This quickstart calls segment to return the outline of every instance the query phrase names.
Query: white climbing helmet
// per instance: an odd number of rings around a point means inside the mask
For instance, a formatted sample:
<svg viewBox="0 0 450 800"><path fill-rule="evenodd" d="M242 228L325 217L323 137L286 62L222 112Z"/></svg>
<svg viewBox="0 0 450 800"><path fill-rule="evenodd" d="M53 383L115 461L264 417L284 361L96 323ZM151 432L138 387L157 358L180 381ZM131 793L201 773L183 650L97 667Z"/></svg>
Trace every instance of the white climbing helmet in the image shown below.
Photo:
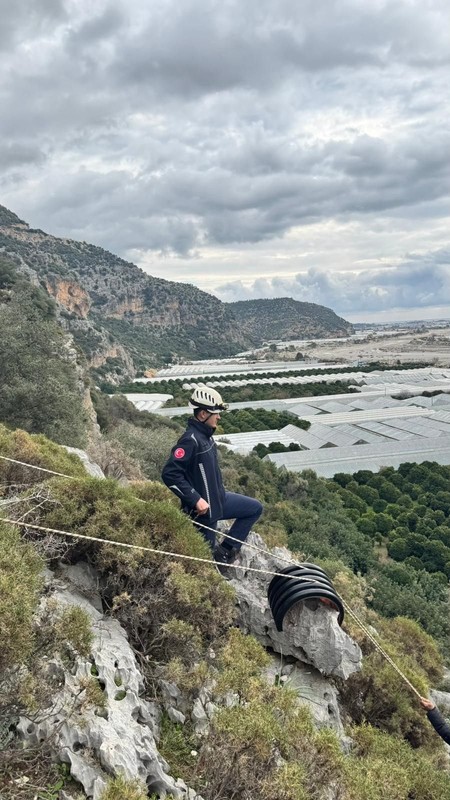
<svg viewBox="0 0 450 800"><path fill-rule="evenodd" d="M216 413L227 410L228 406L223 400L220 394L215 389L199 383L195 388L189 402L190 407L203 409L211 413Z"/></svg>

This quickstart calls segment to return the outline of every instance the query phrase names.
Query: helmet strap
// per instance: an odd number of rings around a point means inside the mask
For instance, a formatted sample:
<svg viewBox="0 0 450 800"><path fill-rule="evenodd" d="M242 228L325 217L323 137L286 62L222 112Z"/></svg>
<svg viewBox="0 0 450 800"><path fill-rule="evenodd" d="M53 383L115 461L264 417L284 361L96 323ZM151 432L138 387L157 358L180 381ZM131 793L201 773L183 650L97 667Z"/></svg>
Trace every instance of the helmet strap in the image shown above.
<svg viewBox="0 0 450 800"><path fill-rule="evenodd" d="M194 411L194 415L197 419L197 415L199 411L203 411L209 415L203 420L201 420L201 422L206 423L210 418L212 416L217 413L221 413L219 412L211 412L206 409L207 408L200 408L202 407L198 408Z"/></svg>

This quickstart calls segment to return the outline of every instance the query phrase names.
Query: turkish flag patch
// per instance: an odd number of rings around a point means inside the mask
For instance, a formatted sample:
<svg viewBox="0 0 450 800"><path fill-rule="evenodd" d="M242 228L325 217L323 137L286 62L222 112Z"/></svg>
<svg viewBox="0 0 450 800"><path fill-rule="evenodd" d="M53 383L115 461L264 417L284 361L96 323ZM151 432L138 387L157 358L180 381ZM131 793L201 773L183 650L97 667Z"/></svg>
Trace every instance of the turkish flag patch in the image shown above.
<svg viewBox="0 0 450 800"><path fill-rule="evenodd" d="M174 454L175 458L180 459L184 457L185 455L185 451L181 446L174 451Z"/></svg>

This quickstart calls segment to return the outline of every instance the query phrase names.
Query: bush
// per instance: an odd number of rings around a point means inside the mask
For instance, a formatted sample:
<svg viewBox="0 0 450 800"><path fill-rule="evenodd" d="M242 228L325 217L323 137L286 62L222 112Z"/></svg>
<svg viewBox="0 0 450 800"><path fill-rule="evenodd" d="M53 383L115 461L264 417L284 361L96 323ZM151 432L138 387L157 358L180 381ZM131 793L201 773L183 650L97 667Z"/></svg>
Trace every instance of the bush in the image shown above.
<svg viewBox="0 0 450 800"><path fill-rule="evenodd" d="M40 290L35 290L31 287L23 287L14 292L9 303L0 306L0 373L2 377L0 385L0 420L12 427L20 427L31 433L44 433L52 440L74 446L83 446L87 421L82 402L82 391L73 360L73 356L67 346L67 339L52 317L49 298Z"/></svg>
<svg viewBox="0 0 450 800"><path fill-rule="evenodd" d="M100 796L100 800L148 800L148 794L146 786L137 780L128 781L122 775L109 780L108 784Z"/></svg>
<svg viewBox="0 0 450 800"><path fill-rule="evenodd" d="M134 645L138 650L144 646L146 653L163 660L169 656L175 637L180 648L180 656L187 660L200 656L211 638L220 637L227 629L234 615L232 588L207 563L176 560L154 553L79 540L71 546L68 556L74 559L84 557L93 563L103 577L103 596L115 615L126 627ZM87 478L83 481L54 480L48 483L55 504L42 512L42 522L50 527L69 530L79 534L204 558L208 561L211 557L209 547L187 517L165 499L143 502L135 496L132 488L119 487L112 481ZM178 624L187 620L192 628L183 631Z"/></svg>
<svg viewBox="0 0 450 800"><path fill-rule="evenodd" d="M370 605L378 612L386 617L404 616L418 621L423 628L436 639L448 654L450 628L450 617L447 590L447 581L445 576L439 577L438 572L432 575L421 568L421 562L416 558L417 563L386 564L378 567L369 577L373 590Z"/></svg>
<svg viewBox="0 0 450 800"><path fill-rule="evenodd" d="M198 746L196 738L188 724L184 725L171 721L167 714L163 713L161 718L160 729L160 736L158 744L159 751L163 758L168 762L170 769L170 773L176 779L181 778L188 784L196 780L195 772L196 762L195 758L191 754Z"/></svg>
<svg viewBox="0 0 450 800"><path fill-rule="evenodd" d="M87 451L90 459L100 467L107 478L115 478L116 480L125 482L130 480L137 481L144 477L139 464L124 448L118 441L108 441L105 437L100 437L90 442Z"/></svg>
<svg viewBox="0 0 450 800"><path fill-rule="evenodd" d="M149 480L158 480L164 465L170 454L171 449L177 439L177 432L167 426L157 430L143 429L127 422L120 422L109 435L109 439L112 444L131 456L134 461L138 463L144 474Z"/></svg>
<svg viewBox="0 0 450 800"><path fill-rule="evenodd" d="M36 610L40 590L42 586L41 572L44 564L34 551L31 545L21 542L20 535L13 527L0 522L0 672L26 660L32 650L34 641L33 624L33 617Z"/></svg>
<svg viewBox="0 0 450 800"><path fill-rule="evenodd" d="M31 435L20 429L13 431L8 430L5 426L0 424L0 451L2 456L22 462L75 477L85 477L86 473L81 461L76 455L70 454L63 448L41 435ZM46 473L39 470L29 469L21 465L0 459L0 481L5 490L15 487L21 488L36 483L41 483L46 477Z"/></svg>
<svg viewBox="0 0 450 800"><path fill-rule="evenodd" d="M422 755L416 750L411 749L408 744L369 725L357 726L350 731L354 745L354 749L350 758L345 762L346 783L345 800L409 800L441 800L449 794L449 780L447 772L440 770L437 757L432 757L429 753Z"/></svg>
<svg viewBox="0 0 450 800"><path fill-rule="evenodd" d="M387 732L405 738L414 748L434 741L434 733L416 701L412 702L410 691L405 685L404 681L377 650L367 644L370 649L364 658L362 672L352 675L342 688L341 697L353 720L358 724L367 722ZM437 648L432 639L421 631L418 625L410 620L383 620L379 619L377 623L383 638L380 637L380 644L401 670L422 695L427 694L427 684L439 674L441 661ZM425 651L420 656L420 661L415 660L422 647ZM437 658L436 667L432 664L435 657Z"/></svg>

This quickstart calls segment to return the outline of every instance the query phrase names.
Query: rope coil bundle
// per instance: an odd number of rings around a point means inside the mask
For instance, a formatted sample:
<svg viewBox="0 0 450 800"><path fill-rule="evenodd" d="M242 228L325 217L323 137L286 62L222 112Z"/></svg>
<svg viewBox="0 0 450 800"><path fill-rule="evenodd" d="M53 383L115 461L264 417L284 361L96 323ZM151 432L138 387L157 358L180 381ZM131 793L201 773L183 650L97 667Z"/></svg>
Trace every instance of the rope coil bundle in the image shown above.
<svg viewBox="0 0 450 800"><path fill-rule="evenodd" d="M332 607L338 611L338 622L341 626L344 618L344 605L324 570L316 565L308 563L304 563L300 565L292 565L284 569L271 580L268 590L268 599L277 630L282 632L284 618L292 606L303 601L316 599Z"/></svg>

